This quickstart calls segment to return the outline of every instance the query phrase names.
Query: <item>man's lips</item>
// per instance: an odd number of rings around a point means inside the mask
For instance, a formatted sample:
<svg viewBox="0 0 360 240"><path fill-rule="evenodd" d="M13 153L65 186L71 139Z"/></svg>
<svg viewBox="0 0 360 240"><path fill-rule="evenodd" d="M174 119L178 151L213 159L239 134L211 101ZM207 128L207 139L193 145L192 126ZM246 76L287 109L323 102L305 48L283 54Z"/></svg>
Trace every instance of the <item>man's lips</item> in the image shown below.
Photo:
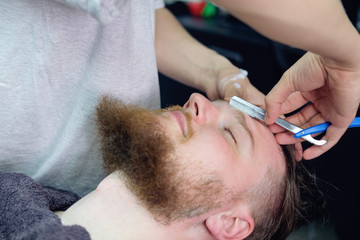
<svg viewBox="0 0 360 240"><path fill-rule="evenodd" d="M185 136L186 119L183 113L179 111L173 111L169 113L173 116L177 123L183 135Z"/></svg>

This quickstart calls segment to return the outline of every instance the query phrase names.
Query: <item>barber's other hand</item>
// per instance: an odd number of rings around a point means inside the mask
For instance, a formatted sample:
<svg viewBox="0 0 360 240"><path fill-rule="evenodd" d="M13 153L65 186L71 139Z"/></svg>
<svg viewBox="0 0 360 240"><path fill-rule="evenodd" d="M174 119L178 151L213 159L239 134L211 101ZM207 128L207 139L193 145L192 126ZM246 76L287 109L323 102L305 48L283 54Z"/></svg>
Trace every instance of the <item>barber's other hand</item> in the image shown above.
<svg viewBox="0 0 360 240"><path fill-rule="evenodd" d="M269 124L273 123L279 115L289 113L301 107L306 103L312 102L299 112L287 118L287 120L303 128L307 128L323 122L330 122L332 125L327 129L326 134L323 138L327 140L326 144L322 146L313 146L307 149L303 154L304 159L312 159L324 153L336 144L344 133L356 114L360 100L360 63L348 64L340 64L321 57L315 54L308 52L301 58L289 69L284 74L280 80L268 94L265 99L267 113L266 122ZM293 136L293 134L286 131L280 132L278 128L274 126L274 130L277 140L281 144L289 144L302 140L296 140Z"/></svg>
<svg viewBox="0 0 360 240"><path fill-rule="evenodd" d="M213 100L217 98L228 100L233 96L237 96L258 106L263 107L266 105L264 99L265 95L262 93L251 84L247 76L247 71L245 70L236 68L236 71L228 72L217 79L216 86L217 89L216 94L208 94L209 99Z"/></svg>

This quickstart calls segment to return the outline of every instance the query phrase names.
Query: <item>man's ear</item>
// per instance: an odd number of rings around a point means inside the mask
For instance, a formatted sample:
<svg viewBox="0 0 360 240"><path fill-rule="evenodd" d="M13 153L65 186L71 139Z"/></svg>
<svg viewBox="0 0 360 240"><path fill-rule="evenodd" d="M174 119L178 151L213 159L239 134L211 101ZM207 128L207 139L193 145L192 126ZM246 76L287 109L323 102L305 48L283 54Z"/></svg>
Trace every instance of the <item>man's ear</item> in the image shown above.
<svg viewBox="0 0 360 240"><path fill-rule="evenodd" d="M231 210L232 211L224 211L211 216L206 219L205 224L209 231L215 239L220 240L239 240L244 239L251 234L254 228L254 222L253 218L250 213L250 211L246 208L242 208L235 211Z"/></svg>

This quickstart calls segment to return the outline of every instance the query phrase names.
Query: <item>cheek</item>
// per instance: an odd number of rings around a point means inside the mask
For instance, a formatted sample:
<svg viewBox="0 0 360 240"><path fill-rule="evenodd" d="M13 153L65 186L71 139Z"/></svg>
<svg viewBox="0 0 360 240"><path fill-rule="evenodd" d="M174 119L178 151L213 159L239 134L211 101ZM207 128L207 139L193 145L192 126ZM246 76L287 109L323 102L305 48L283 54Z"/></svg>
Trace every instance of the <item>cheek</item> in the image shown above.
<svg viewBox="0 0 360 240"><path fill-rule="evenodd" d="M267 159L267 161L272 160L274 164L275 163L277 162L277 159L281 158L281 148L276 142L273 137L274 136L270 136L272 137L259 139L257 149L255 149L257 159L262 159L266 161ZM261 146L260 150L259 147L259 146Z"/></svg>
<svg viewBox="0 0 360 240"><path fill-rule="evenodd" d="M234 153L225 139L220 134L215 132L208 131L203 134L194 134L193 138L184 144L181 149L182 155L191 162L191 165L206 169L211 170L209 171L223 172L225 168L231 165L235 158Z"/></svg>

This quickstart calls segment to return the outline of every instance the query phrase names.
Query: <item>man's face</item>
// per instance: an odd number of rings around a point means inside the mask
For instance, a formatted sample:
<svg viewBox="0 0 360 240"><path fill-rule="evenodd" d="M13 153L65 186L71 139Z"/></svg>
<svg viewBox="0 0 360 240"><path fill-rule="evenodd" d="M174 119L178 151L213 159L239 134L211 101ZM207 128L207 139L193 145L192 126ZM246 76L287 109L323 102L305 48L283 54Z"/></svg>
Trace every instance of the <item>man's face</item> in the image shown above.
<svg viewBox="0 0 360 240"><path fill-rule="evenodd" d="M137 196L147 209L156 216L165 217L167 221L201 214L221 206L228 200L225 196L245 191L258 184L266 174L269 168L278 169L281 174L285 171L285 165L281 150L269 129L259 122L230 107L228 103L224 101L211 102L199 94L193 94L183 108L176 107L154 113L143 109L127 108L122 105L114 106L104 101L98 107L98 118L100 133L102 137L103 152L105 164L111 171L118 170L125 173L127 186Z"/></svg>
<svg viewBox="0 0 360 240"><path fill-rule="evenodd" d="M201 172L215 173L223 179L224 186L239 192L244 191L260 182L270 168L276 169L281 173L285 173L285 163L281 149L270 130L262 123L237 110L233 109L226 101L219 101L211 102L200 94L193 94L183 108L178 111L170 112L162 116L161 123L165 128L167 133L174 144L177 155L181 158L177 161L183 161L190 166L195 173L201 174Z"/></svg>

